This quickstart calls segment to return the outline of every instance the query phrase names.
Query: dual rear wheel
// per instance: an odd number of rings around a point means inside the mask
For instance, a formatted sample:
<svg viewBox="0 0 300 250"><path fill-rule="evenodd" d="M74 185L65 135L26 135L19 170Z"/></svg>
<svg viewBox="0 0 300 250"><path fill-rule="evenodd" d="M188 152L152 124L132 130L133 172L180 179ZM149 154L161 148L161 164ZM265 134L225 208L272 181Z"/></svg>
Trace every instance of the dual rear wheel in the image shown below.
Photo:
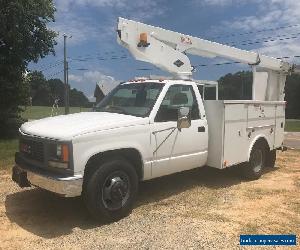
<svg viewBox="0 0 300 250"><path fill-rule="evenodd" d="M272 150L270 151L268 147L264 141L257 141L254 145L251 152L250 156L249 161L243 165L242 170L244 177L254 180L260 178L262 174L265 167L273 167L275 166L276 156L276 150Z"/></svg>

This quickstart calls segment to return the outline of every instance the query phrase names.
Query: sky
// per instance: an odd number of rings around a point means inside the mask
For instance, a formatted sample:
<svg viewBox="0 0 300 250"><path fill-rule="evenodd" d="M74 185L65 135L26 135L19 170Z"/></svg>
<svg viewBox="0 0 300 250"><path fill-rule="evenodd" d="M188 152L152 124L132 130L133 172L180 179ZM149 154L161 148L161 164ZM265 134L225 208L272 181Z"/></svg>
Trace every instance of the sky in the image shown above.
<svg viewBox="0 0 300 250"><path fill-rule="evenodd" d="M55 47L56 54L45 57L36 64L30 63L29 70L41 70L47 79L56 78L63 80L63 34L67 34L67 58L69 65L69 83L71 87L83 91L88 98L92 99L96 83L100 82L106 92L119 82L132 79L136 76L163 75L168 75L145 62L136 61L126 50L117 43L116 32L117 19L119 16L182 33L222 43L228 43L242 49L251 50L263 54L275 57L291 57L284 60L300 64L300 58L293 58L300 55L300 1L292 0L190 0L183 1L172 0L54 0L56 9L55 22L48 24L49 28L58 32L57 43ZM215 66L216 63L229 62L222 58L209 59L191 56L192 65L204 64L208 66L199 66L193 75L193 79L217 80L222 76L228 73L232 73L242 70L250 70L250 66L238 64Z"/></svg>

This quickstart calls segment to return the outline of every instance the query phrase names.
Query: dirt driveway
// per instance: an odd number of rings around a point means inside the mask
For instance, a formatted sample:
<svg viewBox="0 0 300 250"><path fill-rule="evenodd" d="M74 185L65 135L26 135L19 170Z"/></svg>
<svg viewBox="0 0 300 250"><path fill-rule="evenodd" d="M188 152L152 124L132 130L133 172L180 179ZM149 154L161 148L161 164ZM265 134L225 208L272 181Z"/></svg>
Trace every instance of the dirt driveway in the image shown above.
<svg viewBox="0 0 300 250"><path fill-rule="evenodd" d="M300 195L300 151L290 151L279 154L276 168L268 170L260 180L254 181L242 181L236 174L235 170L218 171L213 169L203 168L158 179L141 184L139 198L136 206L131 215L121 221L106 225L97 225L89 218L80 198L65 199L35 188L21 190L11 181L9 173L0 172L0 248L5 249L89 249L93 248L118 249L159 249L163 248L182 249L240 249L239 242L239 234L295 234L300 235Z"/></svg>
<svg viewBox="0 0 300 250"><path fill-rule="evenodd" d="M284 145L290 148L296 149L300 149L300 132L285 132L285 134Z"/></svg>

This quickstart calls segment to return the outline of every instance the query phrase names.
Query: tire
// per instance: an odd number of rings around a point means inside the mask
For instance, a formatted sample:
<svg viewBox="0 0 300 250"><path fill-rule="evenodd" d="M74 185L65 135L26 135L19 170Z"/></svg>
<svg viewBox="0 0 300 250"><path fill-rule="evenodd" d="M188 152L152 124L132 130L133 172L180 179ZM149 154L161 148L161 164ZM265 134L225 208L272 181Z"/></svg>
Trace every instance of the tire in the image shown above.
<svg viewBox="0 0 300 250"><path fill-rule="evenodd" d="M274 150L272 150L268 152L266 162L266 166L269 167L273 168L275 167L276 157L276 149Z"/></svg>
<svg viewBox="0 0 300 250"><path fill-rule="evenodd" d="M261 176L266 165L266 153L267 151L265 145L262 141L259 141L255 143L253 147L250 155L249 162L246 162L242 168L243 176L248 179L253 180L259 179Z"/></svg>
<svg viewBox="0 0 300 250"><path fill-rule="evenodd" d="M99 222L109 222L116 221L126 216L131 212L133 204L136 198L138 189L138 176L133 166L126 160L122 158L118 158L116 159L106 160L93 170L87 177L83 192L83 197L87 208L90 214Z"/></svg>

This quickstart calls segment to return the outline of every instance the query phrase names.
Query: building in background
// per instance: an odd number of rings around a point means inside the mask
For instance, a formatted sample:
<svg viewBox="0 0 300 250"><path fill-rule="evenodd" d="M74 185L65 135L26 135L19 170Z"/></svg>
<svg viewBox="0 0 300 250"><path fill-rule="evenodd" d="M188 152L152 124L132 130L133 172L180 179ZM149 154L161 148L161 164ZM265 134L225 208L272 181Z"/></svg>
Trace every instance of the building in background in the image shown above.
<svg viewBox="0 0 300 250"><path fill-rule="evenodd" d="M105 96L100 86L101 85L96 84L96 86L94 92L94 96L96 99L96 103L99 103L104 97Z"/></svg>

